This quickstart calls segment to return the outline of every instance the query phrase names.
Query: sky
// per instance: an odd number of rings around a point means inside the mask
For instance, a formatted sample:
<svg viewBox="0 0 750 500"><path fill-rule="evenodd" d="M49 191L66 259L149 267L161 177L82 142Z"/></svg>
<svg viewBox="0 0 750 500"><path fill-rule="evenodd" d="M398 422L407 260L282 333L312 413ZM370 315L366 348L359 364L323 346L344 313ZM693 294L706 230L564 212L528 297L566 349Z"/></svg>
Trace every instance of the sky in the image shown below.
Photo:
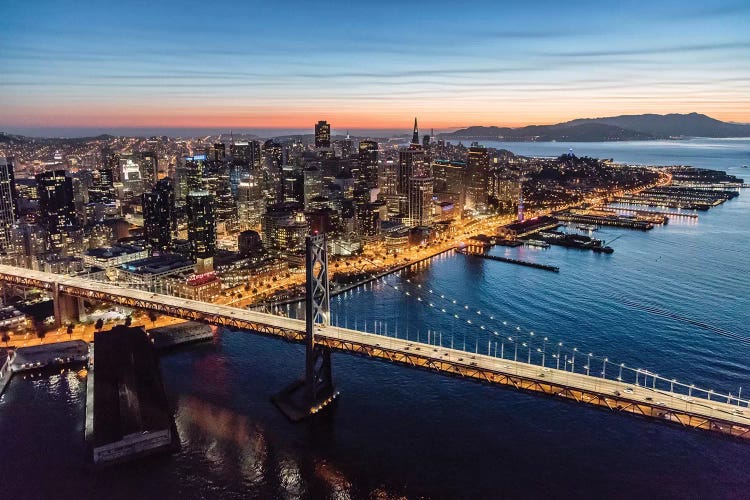
<svg viewBox="0 0 750 500"><path fill-rule="evenodd" d="M727 121L750 122L750 3L746 1L503 1L380 1L367 3L350 1L284 2L233 0L220 2L121 0L116 2L7 0L0 7L0 131L58 128L114 129L123 127L236 129L245 128L311 129L318 119L327 119L334 129L409 129L415 115L423 127L445 130L472 125L513 126L556 123L576 118L645 113L699 112Z"/></svg>

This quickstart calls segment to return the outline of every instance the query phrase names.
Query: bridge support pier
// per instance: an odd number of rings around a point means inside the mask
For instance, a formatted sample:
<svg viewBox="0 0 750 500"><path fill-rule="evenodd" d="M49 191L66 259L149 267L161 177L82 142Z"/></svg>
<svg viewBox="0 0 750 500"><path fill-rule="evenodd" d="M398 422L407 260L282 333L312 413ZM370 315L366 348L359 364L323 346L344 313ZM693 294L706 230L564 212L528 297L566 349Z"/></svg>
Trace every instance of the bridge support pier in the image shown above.
<svg viewBox="0 0 750 500"><path fill-rule="evenodd" d="M79 318L80 306L79 299L75 297L61 293L58 284L55 282L53 289L53 303L55 323L55 327L58 328L69 322L76 322Z"/></svg>
<svg viewBox="0 0 750 500"><path fill-rule="evenodd" d="M334 401L337 395L333 386L331 363L331 354L329 349L315 342L315 325L330 325L330 308L327 251L327 244L325 234L306 237L306 291L305 310L306 332L305 346L306 354L306 366L304 378L294 382L273 397L273 401L290 420L297 422L320 411Z"/></svg>

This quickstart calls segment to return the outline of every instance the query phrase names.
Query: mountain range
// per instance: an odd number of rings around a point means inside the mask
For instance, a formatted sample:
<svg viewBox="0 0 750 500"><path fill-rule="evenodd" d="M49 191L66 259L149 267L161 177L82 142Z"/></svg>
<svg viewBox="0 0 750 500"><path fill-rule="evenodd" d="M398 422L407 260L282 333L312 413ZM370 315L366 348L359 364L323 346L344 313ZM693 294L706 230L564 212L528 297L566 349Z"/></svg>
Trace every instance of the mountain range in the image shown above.
<svg viewBox="0 0 750 500"><path fill-rule="evenodd" d="M723 138L732 137L750 137L750 124L740 124L724 122L699 113L660 115L656 114L624 115L610 117L578 119L553 125L534 125L517 128L486 126L474 126L461 129L451 133L440 135L446 139L477 139L524 142L539 141L561 141L584 142L645 140L696 137Z"/></svg>

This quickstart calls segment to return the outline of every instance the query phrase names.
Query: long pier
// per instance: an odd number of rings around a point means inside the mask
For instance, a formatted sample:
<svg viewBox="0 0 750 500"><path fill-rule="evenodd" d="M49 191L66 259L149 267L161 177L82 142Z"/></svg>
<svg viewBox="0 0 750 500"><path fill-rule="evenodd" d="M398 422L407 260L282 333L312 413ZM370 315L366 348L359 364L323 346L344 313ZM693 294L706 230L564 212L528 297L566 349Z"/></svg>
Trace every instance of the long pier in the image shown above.
<svg viewBox="0 0 750 500"><path fill-rule="evenodd" d="M597 210L611 210L629 213L641 214L671 217L681 217L698 219L698 214L667 211L660 211L617 207L607 206L609 207L593 207Z"/></svg>
<svg viewBox="0 0 750 500"><path fill-rule="evenodd" d="M639 372L634 373L633 381L621 376L615 379L579 373L507 359L492 354L489 344L485 355L451 348L327 325L315 326L315 343L333 350L482 382L500 385L586 404L613 411L633 414L684 427L706 430L737 438L750 439L750 401L678 384L669 390L662 388L670 382L646 372L640 372L644 378L650 377L651 387L639 384ZM84 279L0 265L0 282L39 288L53 293L57 299L62 294L158 312L170 316L227 327L294 342L303 342L306 338L305 321L236 308L226 305L214 304L147 292Z"/></svg>
<svg viewBox="0 0 750 500"><path fill-rule="evenodd" d="M526 261L522 260L490 255L470 253L456 249L457 252L470 257L475 257L508 263L555 272L559 272L559 267Z"/></svg>

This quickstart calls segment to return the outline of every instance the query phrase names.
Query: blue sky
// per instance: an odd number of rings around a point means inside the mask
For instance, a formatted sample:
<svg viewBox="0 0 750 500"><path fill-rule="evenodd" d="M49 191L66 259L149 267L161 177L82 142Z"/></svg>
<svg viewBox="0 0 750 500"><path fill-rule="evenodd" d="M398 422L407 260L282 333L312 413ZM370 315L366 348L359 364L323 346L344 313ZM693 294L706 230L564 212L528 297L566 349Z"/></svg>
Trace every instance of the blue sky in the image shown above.
<svg viewBox="0 0 750 500"><path fill-rule="evenodd" d="M421 123L439 128L477 124L514 125L557 122L579 117L648 112L703 112L726 120L750 121L750 2L655 1L651 2L473 2L467 7L454 2L380 2L376 3L322 2L152 2L124 0L119 2L5 2L0 19L0 65L3 69L0 128L59 126L214 126L281 127L304 126L325 117L336 127L392 127L419 115Z"/></svg>

